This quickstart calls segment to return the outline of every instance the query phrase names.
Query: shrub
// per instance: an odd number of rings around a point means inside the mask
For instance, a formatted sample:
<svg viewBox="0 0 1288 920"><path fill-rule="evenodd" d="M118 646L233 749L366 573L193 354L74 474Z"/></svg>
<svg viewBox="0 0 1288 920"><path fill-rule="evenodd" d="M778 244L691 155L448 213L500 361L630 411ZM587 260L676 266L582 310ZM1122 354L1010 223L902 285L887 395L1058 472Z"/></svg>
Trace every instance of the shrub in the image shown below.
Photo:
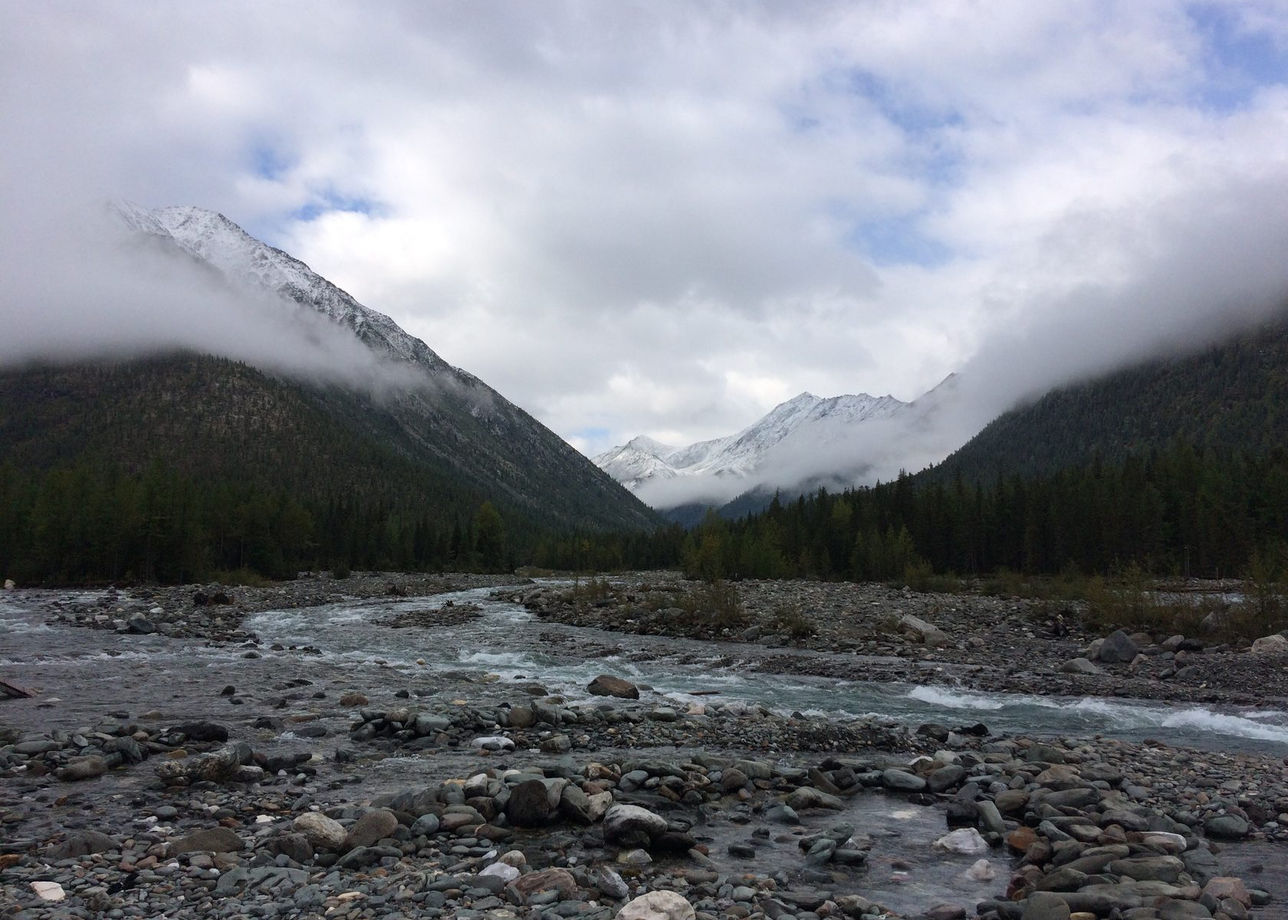
<svg viewBox="0 0 1288 920"><path fill-rule="evenodd" d="M678 605L692 626L709 625L718 629L739 629L749 626L749 619L742 605L739 593L736 586L718 579L694 588L679 598Z"/></svg>
<svg viewBox="0 0 1288 920"><path fill-rule="evenodd" d="M786 633L792 640L799 641L812 637L818 633L817 625L809 615L803 612L799 605L781 605L775 608L768 624L772 629Z"/></svg>

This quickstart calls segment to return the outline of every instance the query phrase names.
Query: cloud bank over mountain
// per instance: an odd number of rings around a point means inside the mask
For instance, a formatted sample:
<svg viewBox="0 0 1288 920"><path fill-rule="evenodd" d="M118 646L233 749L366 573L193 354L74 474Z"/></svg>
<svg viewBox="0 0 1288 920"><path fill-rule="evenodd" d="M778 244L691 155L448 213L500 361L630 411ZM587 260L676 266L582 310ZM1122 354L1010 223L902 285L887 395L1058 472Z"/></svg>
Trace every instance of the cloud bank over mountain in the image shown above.
<svg viewBox="0 0 1288 920"><path fill-rule="evenodd" d="M990 383L977 399L981 415L1043 386L1213 333L1279 302L1286 283L1288 159L1288 10L1275 0L1004 2L809 2L790 5L558 2L534 6L350 2L147 6L110 0L90 6L0 3L1 272L14 290L0 296L6 359L50 348L199 336L270 359L271 330L249 343L228 331L237 310L183 279L175 296L152 297L128 267L118 279L66 233L94 201L121 196L149 207L191 203L217 210L293 255L494 386L589 453L642 433L683 444L737 430L795 393L891 392L906 402L954 370Z"/></svg>

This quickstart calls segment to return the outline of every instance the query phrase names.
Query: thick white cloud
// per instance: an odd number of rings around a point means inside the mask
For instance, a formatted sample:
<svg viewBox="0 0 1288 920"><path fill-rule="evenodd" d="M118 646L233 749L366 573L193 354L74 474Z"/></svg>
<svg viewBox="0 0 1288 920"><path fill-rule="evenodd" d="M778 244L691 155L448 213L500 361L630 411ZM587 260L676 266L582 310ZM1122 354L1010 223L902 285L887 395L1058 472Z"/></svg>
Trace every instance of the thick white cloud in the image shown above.
<svg viewBox="0 0 1288 920"><path fill-rule="evenodd" d="M89 4L0 0L0 195L6 240L102 197L212 207L298 257L591 452L643 432L676 443L733 432L794 393L888 392L909 400L960 367L992 382L982 413L1041 386L1104 367L1256 312L1288 285L1283 200L1288 183L1288 17L1277 0L1006 2L620 3L357 3ZM20 331L32 303L0 298L0 321ZM0 264L9 278L49 262L18 259L9 247Z"/></svg>

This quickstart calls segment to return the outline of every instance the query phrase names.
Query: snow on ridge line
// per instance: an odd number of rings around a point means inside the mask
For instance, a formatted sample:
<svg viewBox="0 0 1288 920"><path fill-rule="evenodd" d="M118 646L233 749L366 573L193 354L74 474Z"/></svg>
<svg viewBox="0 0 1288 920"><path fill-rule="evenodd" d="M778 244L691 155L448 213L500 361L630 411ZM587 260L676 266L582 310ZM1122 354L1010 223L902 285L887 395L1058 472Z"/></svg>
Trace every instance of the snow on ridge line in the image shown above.
<svg viewBox="0 0 1288 920"><path fill-rule="evenodd" d="M811 443L823 444L837 440L838 434L827 430L834 428L849 430L867 420L893 417L911 406L889 395L877 397L866 394L849 394L825 398L803 392L770 410L765 416L733 435L674 448L644 436L636 437L624 445L613 448L593 458L594 462L620 482L634 491L652 482L690 477L711 477L753 479L771 454L790 450L794 435L812 429ZM792 483L770 483L788 486Z"/></svg>

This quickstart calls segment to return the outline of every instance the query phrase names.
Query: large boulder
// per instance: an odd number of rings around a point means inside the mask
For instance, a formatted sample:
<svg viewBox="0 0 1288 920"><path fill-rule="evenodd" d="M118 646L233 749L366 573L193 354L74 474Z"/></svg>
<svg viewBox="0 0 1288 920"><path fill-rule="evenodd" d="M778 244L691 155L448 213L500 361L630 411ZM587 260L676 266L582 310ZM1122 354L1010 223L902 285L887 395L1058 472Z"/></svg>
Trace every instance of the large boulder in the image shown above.
<svg viewBox="0 0 1288 920"><path fill-rule="evenodd" d="M950 644L951 640L942 630L927 621L910 614L904 614L899 621L899 627L904 631L913 635L919 642L932 647L940 647Z"/></svg>
<svg viewBox="0 0 1288 920"><path fill-rule="evenodd" d="M535 828L544 826L550 821L553 811L547 786L541 779L531 779L519 783L513 787L506 805L506 815L512 825L519 828Z"/></svg>
<svg viewBox="0 0 1288 920"><path fill-rule="evenodd" d="M658 890L644 894L627 903L616 915L617 920L694 920L696 913L691 904L681 895L675 892L663 890Z"/></svg>
<svg viewBox="0 0 1288 920"><path fill-rule="evenodd" d="M1250 823L1240 815L1226 814L1209 818L1204 825L1205 834L1211 838L1221 840L1237 840L1246 837L1250 831Z"/></svg>
<svg viewBox="0 0 1288 920"><path fill-rule="evenodd" d="M1096 657L1099 661L1107 663L1129 663L1135 659L1140 650L1135 641L1124 631L1119 629L1103 639L1096 652Z"/></svg>
<svg viewBox="0 0 1288 920"><path fill-rule="evenodd" d="M88 755L70 761L56 771L56 776L63 781L76 781L94 778L102 775L108 771L107 761L103 758L96 755Z"/></svg>
<svg viewBox="0 0 1288 920"><path fill-rule="evenodd" d="M640 806L621 804L613 806L605 813L603 823L604 841L626 848L648 847L654 838L666 833L668 825L664 818Z"/></svg>
<svg viewBox="0 0 1288 920"><path fill-rule="evenodd" d="M300 834L316 849L325 851L340 852L344 847L347 833L343 825L331 818L319 812L306 812L294 819L292 827L295 832Z"/></svg>
<svg viewBox="0 0 1288 920"><path fill-rule="evenodd" d="M575 878L568 870L556 866L522 875L510 883L509 887L519 902L525 904L535 895L542 892L555 892L559 899L568 900L576 897L579 887Z"/></svg>
<svg viewBox="0 0 1288 920"><path fill-rule="evenodd" d="M399 824L397 816L389 809L377 808L366 812L348 829L342 846L345 851L372 846L382 839L393 835Z"/></svg>
<svg viewBox="0 0 1288 920"><path fill-rule="evenodd" d="M114 838L98 831L88 829L72 832L62 841L47 848L44 854L45 859L53 861L119 850L122 844Z"/></svg>
<svg viewBox="0 0 1288 920"><path fill-rule="evenodd" d="M1252 644L1251 652L1256 655L1276 655L1288 652L1288 638L1281 634L1277 633L1257 638Z"/></svg>
<svg viewBox="0 0 1288 920"><path fill-rule="evenodd" d="M936 840L932 845L933 849L961 855L981 855L989 851L989 845L974 827L956 829Z"/></svg>
<svg viewBox="0 0 1288 920"><path fill-rule="evenodd" d="M608 696L617 698L638 700L641 696L638 687L632 683L621 678L610 675L602 674L595 677L587 687L588 692L594 695Z"/></svg>

